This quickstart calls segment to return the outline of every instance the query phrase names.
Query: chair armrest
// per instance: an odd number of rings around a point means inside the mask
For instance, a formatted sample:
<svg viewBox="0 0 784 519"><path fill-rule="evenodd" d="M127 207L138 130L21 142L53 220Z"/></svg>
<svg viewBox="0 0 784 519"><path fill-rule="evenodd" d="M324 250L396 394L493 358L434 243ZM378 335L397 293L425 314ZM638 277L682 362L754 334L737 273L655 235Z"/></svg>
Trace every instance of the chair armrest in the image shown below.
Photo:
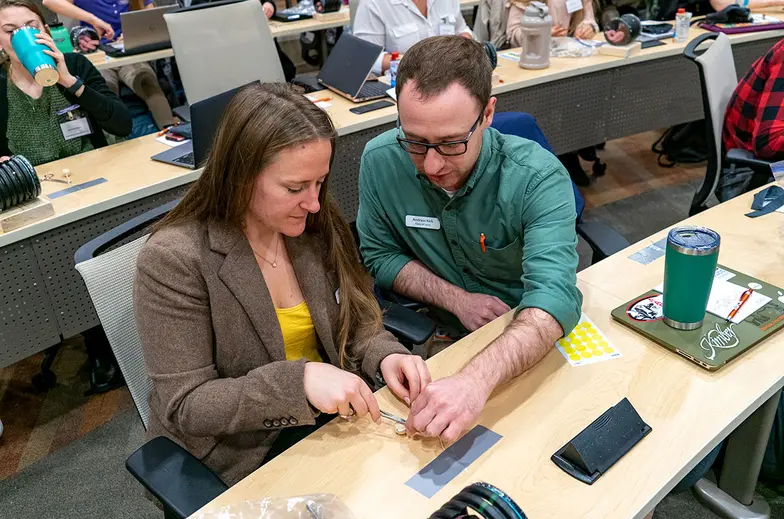
<svg viewBox="0 0 784 519"><path fill-rule="evenodd" d="M594 263L612 255L629 246L630 244L621 234L611 227L599 222L583 222L577 225L577 233L586 240L594 252L593 259Z"/></svg>
<svg viewBox="0 0 784 519"><path fill-rule="evenodd" d="M147 490L161 502L166 510L177 517L185 518L191 515L229 488L218 476L185 449L166 437L156 437L140 447L126 461L126 468Z"/></svg>
<svg viewBox="0 0 784 519"><path fill-rule="evenodd" d="M758 158L751 152L747 150L737 149L729 149L726 154L726 161L741 166L746 166L753 169L764 169L770 172L770 167L771 161Z"/></svg>
<svg viewBox="0 0 784 519"><path fill-rule="evenodd" d="M406 345L417 345L422 344L428 340L433 334L436 328L436 323L427 316L398 304L387 301L381 301L380 304L383 311L383 322L385 329L389 331L402 342Z"/></svg>
<svg viewBox="0 0 784 519"><path fill-rule="evenodd" d="M427 306L420 302L410 299L407 297L392 291L379 289L381 297L386 301L392 303L399 305L412 310L418 310Z"/></svg>

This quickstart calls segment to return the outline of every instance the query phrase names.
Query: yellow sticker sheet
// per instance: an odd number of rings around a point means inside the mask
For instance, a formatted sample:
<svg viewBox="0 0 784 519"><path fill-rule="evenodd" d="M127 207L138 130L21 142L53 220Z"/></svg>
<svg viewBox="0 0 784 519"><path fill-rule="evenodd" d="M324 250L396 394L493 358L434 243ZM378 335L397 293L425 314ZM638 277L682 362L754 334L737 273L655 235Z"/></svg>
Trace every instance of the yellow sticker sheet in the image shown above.
<svg viewBox="0 0 784 519"><path fill-rule="evenodd" d="M557 341L556 347L572 366L580 366L617 358L621 356L620 352L593 322L587 315L583 313L575 329L567 336Z"/></svg>

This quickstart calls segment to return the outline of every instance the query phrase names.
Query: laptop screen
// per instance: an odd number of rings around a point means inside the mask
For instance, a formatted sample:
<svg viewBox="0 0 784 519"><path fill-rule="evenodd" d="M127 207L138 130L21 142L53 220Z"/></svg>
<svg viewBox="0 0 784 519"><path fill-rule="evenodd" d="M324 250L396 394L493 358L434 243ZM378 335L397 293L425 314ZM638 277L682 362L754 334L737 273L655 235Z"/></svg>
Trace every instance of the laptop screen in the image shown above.
<svg viewBox="0 0 784 519"><path fill-rule="evenodd" d="M192 141L195 165L200 166L206 158L210 150L221 119L229 103L237 93L248 85L244 85L225 92L205 99L190 106L190 110L192 130Z"/></svg>
<svg viewBox="0 0 784 519"><path fill-rule="evenodd" d="M353 97L358 93L371 70L383 47L360 39L345 32L338 40L332 51L329 55L318 77L319 81Z"/></svg>

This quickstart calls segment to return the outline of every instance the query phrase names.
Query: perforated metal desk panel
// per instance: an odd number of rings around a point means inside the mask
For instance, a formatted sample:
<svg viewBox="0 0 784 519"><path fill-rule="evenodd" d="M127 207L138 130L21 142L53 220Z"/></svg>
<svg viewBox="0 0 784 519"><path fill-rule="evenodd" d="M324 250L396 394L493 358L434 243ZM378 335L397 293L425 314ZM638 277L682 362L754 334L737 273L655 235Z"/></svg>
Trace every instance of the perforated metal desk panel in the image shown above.
<svg viewBox="0 0 784 519"><path fill-rule="evenodd" d="M703 114L698 72L693 64L679 54L643 62L619 66L498 94L497 111L522 111L534 114L556 152L560 154L613 139L703 118ZM73 267L73 254L79 246L122 222L181 195L188 186L182 186L134 201L4 246L0 250L0 368L58 343L62 337L69 337L99 324L83 282ZM367 141L393 127L393 122L343 135L339 139L329 186L346 217L353 222L358 206L357 183L361 153ZM737 71L742 74L779 39L776 33L763 39L733 45Z"/></svg>

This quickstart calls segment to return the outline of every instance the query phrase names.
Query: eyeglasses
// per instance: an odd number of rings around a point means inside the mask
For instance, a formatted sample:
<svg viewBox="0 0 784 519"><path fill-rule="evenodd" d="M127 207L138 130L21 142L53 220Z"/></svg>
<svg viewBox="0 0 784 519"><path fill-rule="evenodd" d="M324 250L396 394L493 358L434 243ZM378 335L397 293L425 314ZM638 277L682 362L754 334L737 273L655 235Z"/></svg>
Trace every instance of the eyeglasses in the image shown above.
<svg viewBox="0 0 784 519"><path fill-rule="evenodd" d="M470 129L465 139L454 141L433 144L412 140L406 139L401 136L402 131L400 125L400 119L397 120L397 128L398 132L397 141L404 150L409 153L419 155L426 155L430 148L434 148L437 152L443 156L458 156L467 153L467 145L482 119L484 111L482 111L476 121Z"/></svg>

